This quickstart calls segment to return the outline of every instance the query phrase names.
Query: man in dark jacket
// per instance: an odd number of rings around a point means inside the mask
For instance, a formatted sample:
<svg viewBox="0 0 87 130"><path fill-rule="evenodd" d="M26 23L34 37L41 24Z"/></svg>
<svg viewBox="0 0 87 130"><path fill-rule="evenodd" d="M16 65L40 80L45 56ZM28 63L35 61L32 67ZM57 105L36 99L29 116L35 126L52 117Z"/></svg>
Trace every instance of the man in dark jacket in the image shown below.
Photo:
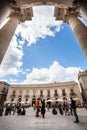
<svg viewBox="0 0 87 130"><path fill-rule="evenodd" d="M46 113L45 106L45 100L44 100L40 103L42 103L41 110L42 117L45 118L45 111Z"/></svg>
<svg viewBox="0 0 87 130"><path fill-rule="evenodd" d="M78 123L79 123L79 119L76 111L76 104L75 100L73 100L72 96L71 98L71 106L76 120L73 122Z"/></svg>

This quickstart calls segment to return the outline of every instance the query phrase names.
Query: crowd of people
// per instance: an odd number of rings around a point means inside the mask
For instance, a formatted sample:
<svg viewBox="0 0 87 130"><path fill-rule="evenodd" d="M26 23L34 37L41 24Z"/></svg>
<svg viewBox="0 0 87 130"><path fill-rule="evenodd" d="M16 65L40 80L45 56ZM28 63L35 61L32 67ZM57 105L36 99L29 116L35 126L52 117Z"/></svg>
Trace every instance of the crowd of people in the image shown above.
<svg viewBox="0 0 87 130"><path fill-rule="evenodd" d="M71 102L69 103L66 101L65 101L61 103L56 102L53 106L51 110L52 110L52 114L57 115L59 109L59 113L62 115L74 115L75 117L75 121L73 122L78 123L79 123L79 120L76 109L76 104L75 99L74 101L72 97L71 100ZM0 116L5 115L5 116L10 115L15 115L16 112L18 116L19 115L25 115L26 113L25 107L20 105L16 105L8 104L9 105L1 106L0 107ZM45 117L46 110L48 111L50 110L50 106L48 102L45 102L45 100L41 100L41 101L38 99L37 99L35 104L33 104L33 108L35 112L36 110L36 117L37 117L41 114L44 119Z"/></svg>
<svg viewBox="0 0 87 130"><path fill-rule="evenodd" d="M57 115L57 109L58 109L60 114L63 115L69 115L67 116L71 115L74 115L75 117L75 121L73 122L78 123L79 123L79 119L77 113L76 107L76 103L74 99L73 101L73 98L71 98L71 102L70 103L66 101L65 101L62 103L60 103L56 102L53 106L52 110L52 114ZM36 108L36 117L38 117L40 112L41 112L42 117L45 118L46 108L47 107L48 112L50 108L49 102L48 104L47 102L45 106L45 100L41 101L41 107L39 101L37 98L36 105L35 104Z"/></svg>
<svg viewBox="0 0 87 130"><path fill-rule="evenodd" d="M5 115L5 116L10 115L15 115L17 112L17 115L25 115L25 111L26 113L25 109L26 108L20 105L18 105L6 104L8 105L0 106L0 116Z"/></svg>

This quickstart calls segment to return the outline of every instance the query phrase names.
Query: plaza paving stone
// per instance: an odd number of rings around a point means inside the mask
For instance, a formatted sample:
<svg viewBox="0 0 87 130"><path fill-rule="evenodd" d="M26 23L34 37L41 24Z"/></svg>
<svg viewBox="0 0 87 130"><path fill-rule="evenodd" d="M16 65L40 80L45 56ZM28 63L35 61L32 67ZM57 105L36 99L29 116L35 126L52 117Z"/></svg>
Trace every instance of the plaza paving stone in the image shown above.
<svg viewBox="0 0 87 130"><path fill-rule="evenodd" d="M79 117L80 121L80 123L74 123L74 118L75 120L74 116L70 116L60 115L59 113L56 115L52 115L52 110L48 111L46 111L46 113L45 118L42 118L41 114L39 117L35 117L35 110L34 112L33 108L29 108L29 110L28 108L25 116L12 115L6 116L4 116L0 117L0 130L87 130L87 110L85 109L79 109L78 112Z"/></svg>

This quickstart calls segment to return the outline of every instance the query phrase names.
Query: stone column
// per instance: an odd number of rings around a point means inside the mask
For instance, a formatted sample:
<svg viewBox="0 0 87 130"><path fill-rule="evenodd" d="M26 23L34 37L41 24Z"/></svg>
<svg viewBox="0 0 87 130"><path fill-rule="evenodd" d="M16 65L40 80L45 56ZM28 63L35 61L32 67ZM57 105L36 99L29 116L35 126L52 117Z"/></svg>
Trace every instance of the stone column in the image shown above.
<svg viewBox="0 0 87 130"><path fill-rule="evenodd" d="M66 17L66 21L70 24L71 28L75 35L80 45L80 46L82 49L86 57L87 57L87 27L78 19L76 15L72 13L72 14L67 15Z"/></svg>
<svg viewBox="0 0 87 130"><path fill-rule="evenodd" d="M9 0L2 0L0 3L0 25L10 14L10 5L8 1Z"/></svg>
<svg viewBox="0 0 87 130"><path fill-rule="evenodd" d="M7 49L9 45L13 35L15 31L17 26L19 23L19 22L18 18L14 17L10 18L10 19L4 27L2 27L2 29L0 31L0 63L1 63Z"/></svg>
<svg viewBox="0 0 87 130"><path fill-rule="evenodd" d="M81 16L82 17L86 20L87 20L87 1L84 2L80 4L80 9L79 9Z"/></svg>

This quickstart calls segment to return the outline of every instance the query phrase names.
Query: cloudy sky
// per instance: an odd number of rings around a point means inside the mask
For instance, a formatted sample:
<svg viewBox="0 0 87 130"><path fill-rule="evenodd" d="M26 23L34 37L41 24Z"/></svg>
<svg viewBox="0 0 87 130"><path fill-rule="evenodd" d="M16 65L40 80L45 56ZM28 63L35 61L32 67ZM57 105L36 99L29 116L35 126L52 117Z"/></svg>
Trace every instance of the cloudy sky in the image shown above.
<svg viewBox="0 0 87 130"><path fill-rule="evenodd" d="M69 81L77 81L78 79L78 71L82 71L87 69L87 60L82 51L69 25L65 23L62 22L64 21L55 21L55 19L53 16L54 11L54 7L50 6L46 6L42 7L43 6L36 6L38 7L33 7L34 15L34 16L31 21L27 21L19 24L12 39L9 47L2 62L0 66L0 81L5 81L11 84L14 83L27 83L29 84L46 83L62 82ZM86 26L87 24L83 19L82 21Z"/></svg>

